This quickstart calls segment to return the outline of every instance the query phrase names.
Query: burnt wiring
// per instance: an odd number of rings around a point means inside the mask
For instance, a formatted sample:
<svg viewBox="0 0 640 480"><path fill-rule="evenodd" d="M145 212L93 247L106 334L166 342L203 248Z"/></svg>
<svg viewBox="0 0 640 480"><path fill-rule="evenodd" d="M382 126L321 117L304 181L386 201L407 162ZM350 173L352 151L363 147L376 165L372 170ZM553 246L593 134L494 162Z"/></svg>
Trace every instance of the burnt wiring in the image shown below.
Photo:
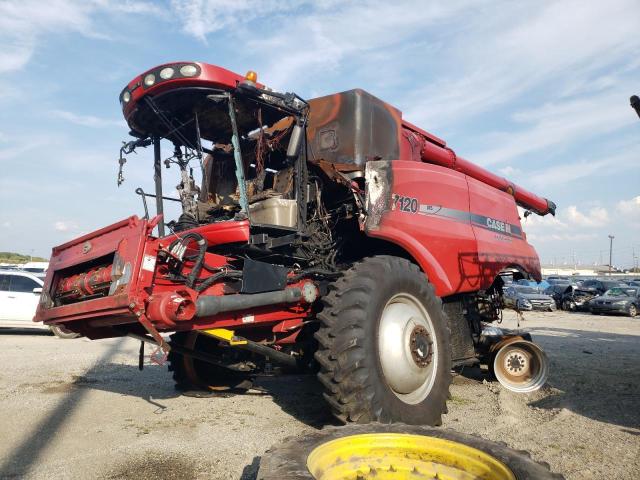
<svg viewBox="0 0 640 480"><path fill-rule="evenodd" d="M336 270L336 256L339 250L337 242L332 232L338 220L326 209L321 197L322 187L322 181L317 177L311 177L308 179L315 184L315 194L313 214L308 218L304 240L298 244L299 249L303 256L310 259L310 265L315 266L319 266L330 271Z"/></svg>
<svg viewBox="0 0 640 480"><path fill-rule="evenodd" d="M255 159L255 168L258 190L262 192L267 171L266 162L267 157L270 152L274 152L279 150L283 151L287 147L283 147L282 140L290 133L291 127L286 128L273 135L267 132L268 126L263 125L262 116L262 110L260 107L257 114L258 127L255 131L247 136L255 141L254 153Z"/></svg>
<svg viewBox="0 0 640 480"><path fill-rule="evenodd" d="M167 224L173 231L178 232L198 227L199 223L193 215L186 213L182 213L179 217L177 221L172 221Z"/></svg>

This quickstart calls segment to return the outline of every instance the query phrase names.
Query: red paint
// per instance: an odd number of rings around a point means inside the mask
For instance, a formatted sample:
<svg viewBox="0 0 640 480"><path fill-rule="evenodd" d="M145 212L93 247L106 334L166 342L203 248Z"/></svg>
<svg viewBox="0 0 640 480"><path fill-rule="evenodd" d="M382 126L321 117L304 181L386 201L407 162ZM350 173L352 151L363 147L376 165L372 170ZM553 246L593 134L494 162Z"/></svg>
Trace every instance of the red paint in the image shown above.
<svg viewBox="0 0 640 480"><path fill-rule="evenodd" d="M199 62L169 62L155 67L132 79L127 86L131 93L131 100L127 103L123 104L123 110L125 118L128 122L130 116L136 108L138 101L146 95L154 96L175 87L192 86L203 86L228 90L233 89L241 82L245 80L244 76L235 73L221 67ZM149 73L172 65L188 63L200 66L200 75L193 77L179 77L159 82L152 86L145 89L142 85L144 77ZM263 84L255 83L258 87L263 88Z"/></svg>
<svg viewBox="0 0 640 480"><path fill-rule="evenodd" d="M430 142L425 140L422 146L421 157L423 161L440 165L453 170L461 172L483 183L499 190L511 193L519 204L526 208L543 215L550 212L549 205L546 199L538 196L491 172L456 155L454 151L447 147Z"/></svg>
<svg viewBox="0 0 640 480"><path fill-rule="evenodd" d="M526 240L524 234L519 238L475 224L469 217L471 213L521 228L516 204L513 197L458 171L436 165L420 162L398 160L392 162L392 194L415 199L420 206L433 206L433 214L425 214L402 211L396 204L384 215L377 229L366 232L371 236L388 240L401 246L415 258L434 286L439 297L466 292L472 292L488 288L500 271L507 267L516 266L530 273L536 278L540 279L540 264L535 250ZM458 218L446 215L446 208L457 212Z"/></svg>
<svg viewBox="0 0 640 480"><path fill-rule="evenodd" d="M392 162L390 193L417 202L404 209L397 197L375 227L367 230L367 235L387 240L403 248L416 260L433 284L439 297L489 288L498 273L506 267L518 267L540 279L539 259L522 231L515 202L544 215L550 209L546 200L456 155L443 140L403 120L399 110L393 109L394 120L399 124L399 159ZM216 328L231 328L256 341L274 341L280 344L294 343L306 318L313 315L310 304L277 305L221 314L205 318L194 318L195 304L199 293L170 278L167 266L157 260L159 252L166 249L176 237L171 235L158 239L151 234L161 217L146 220L133 216L54 248L43 291L65 293L72 303L50 308L39 306L34 321L63 324L92 338L101 338L119 335L118 326L127 324L141 332L140 319L147 319L156 330L165 331ZM123 105L125 119L129 119L144 95L152 96L176 87L203 86L232 90L245 78L220 67L197 62L201 70L197 77L170 79L145 89L140 85L148 71L136 77L128 85L132 99ZM249 221L228 221L209 224L192 229L207 239L209 246L248 242L250 235ZM111 282L111 267L116 259L130 267L131 277L110 296L77 301L103 291L105 283ZM226 267L232 260L223 255L206 253L206 263L213 267ZM206 295L223 295L224 285L218 282L200 294ZM203 269L200 279L211 275ZM188 274L188 265L182 273Z"/></svg>

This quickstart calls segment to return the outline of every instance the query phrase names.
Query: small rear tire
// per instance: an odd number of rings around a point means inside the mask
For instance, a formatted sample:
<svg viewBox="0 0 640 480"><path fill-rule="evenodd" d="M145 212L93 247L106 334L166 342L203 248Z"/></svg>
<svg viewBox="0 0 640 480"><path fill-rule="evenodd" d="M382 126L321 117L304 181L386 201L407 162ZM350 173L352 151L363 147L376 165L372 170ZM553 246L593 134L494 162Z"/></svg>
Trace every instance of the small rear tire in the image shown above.
<svg viewBox="0 0 640 480"><path fill-rule="evenodd" d="M181 354L171 350L168 356L168 369L172 372L177 390L186 391L229 392L242 393L251 388L253 383L249 373L235 371ZM171 344L178 345L185 348L214 355L223 348L216 339L196 331L174 333L170 338Z"/></svg>
<svg viewBox="0 0 640 480"><path fill-rule="evenodd" d="M52 333L57 337L63 339L72 339L77 338L81 336L80 334L67 329L65 327L58 325L50 325L49 327Z"/></svg>

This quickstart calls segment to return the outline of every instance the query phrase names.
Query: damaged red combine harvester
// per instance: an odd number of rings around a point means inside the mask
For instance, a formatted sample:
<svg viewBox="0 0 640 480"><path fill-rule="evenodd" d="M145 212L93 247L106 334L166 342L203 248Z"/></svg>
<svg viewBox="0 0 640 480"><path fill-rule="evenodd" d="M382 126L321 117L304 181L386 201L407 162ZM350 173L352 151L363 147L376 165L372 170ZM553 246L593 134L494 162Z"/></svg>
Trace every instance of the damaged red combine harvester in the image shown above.
<svg viewBox="0 0 640 480"><path fill-rule="evenodd" d="M296 94L276 92L260 84L252 71L243 77L219 67L201 63L183 62L161 65L131 80L119 97L133 140L121 147L119 183L123 180L124 155L144 147L153 146L155 193L136 190L144 203L144 217L133 216L54 248L35 321L61 326L92 339L127 336L158 345L180 389L245 390L268 363L295 369L317 369L329 406L342 421L400 421L413 424L438 424L447 399L452 367L501 360L493 366L518 389L538 388L547 372L536 346L520 337L511 337L488 325L500 318L503 271L540 281L539 258L522 230L516 205L540 215L554 212L556 205L457 156L442 140L402 119L402 112L360 89L305 101ZM179 170L178 199L162 196L162 165ZM168 223L163 216L163 201L180 203L183 214ZM147 198L155 199L156 216L148 212ZM170 155L163 156L160 144L171 145Z"/></svg>

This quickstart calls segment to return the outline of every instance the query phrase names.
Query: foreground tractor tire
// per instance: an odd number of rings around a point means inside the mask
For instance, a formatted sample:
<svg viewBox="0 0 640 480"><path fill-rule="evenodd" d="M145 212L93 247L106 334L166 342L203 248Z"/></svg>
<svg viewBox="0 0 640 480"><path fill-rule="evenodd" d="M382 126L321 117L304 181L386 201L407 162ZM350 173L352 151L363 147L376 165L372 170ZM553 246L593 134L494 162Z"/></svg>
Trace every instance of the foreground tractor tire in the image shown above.
<svg viewBox="0 0 640 480"><path fill-rule="evenodd" d="M371 424L329 428L300 437L291 437L266 452L261 459L257 479L262 480L308 479L323 480L372 479L377 478L392 479L458 478L492 480L563 480L563 475L551 473L548 465L534 462L526 451L517 451L500 444L477 437L437 428L397 424L389 425Z"/></svg>
<svg viewBox="0 0 640 480"><path fill-rule="evenodd" d="M318 377L325 389L324 396L336 417L344 422L366 423L375 421L383 423L400 422L410 424L441 425L441 414L445 412L451 378L451 355L448 323L440 300L423 272L414 264L404 259L390 256L376 256L359 261L331 286L330 291L323 299L324 307L318 315L321 325L315 336L319 344L315 357L321 368Z"/></svg>
<svg viewBox="0 0 640 480"><path fill-rule="evenodd" d="M197 391L216 392L234 392L241 393L253 387L251 377L246 373L234 371L177 353L172 350L168 355L169 371L173 371L173 378L176 384L176 389L187 392ZM178 332L170 336L172 344L215 355L216 350L221 348L216 339L194 331L188 332Z"/></svg>
<svg viewBox="0 0 640 480"><path fill-rule="evenodd" d="M55 325L50 325L49 327L52 333L57 337L63 339L72 339L77 338L81 336L80 334L69 330L61 326Z"/></svg>

